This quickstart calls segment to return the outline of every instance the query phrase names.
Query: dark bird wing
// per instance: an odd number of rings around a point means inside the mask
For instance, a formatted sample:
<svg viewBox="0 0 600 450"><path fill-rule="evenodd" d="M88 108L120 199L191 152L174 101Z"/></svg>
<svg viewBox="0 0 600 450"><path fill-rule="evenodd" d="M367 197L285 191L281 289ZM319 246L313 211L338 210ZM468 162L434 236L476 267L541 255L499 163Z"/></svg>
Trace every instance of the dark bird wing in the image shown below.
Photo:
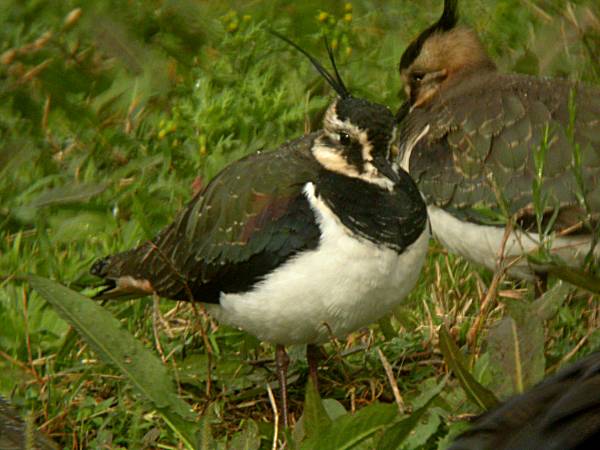
<svg viewBox="0 0 600 450"><path fill-rule="evenodd" d="M153 292L168 298L209 302L218 302L219 292L241 292L247 289L294 254L318 246L320 233L314 215L302 191L305 184L315 180L319 167L309 151L315 134L287 143L274 152L254 154L231 164L218 174L157 237L135 249L99 260L92 267L92 274L105 278L110 284L98 298L112 298L126 296L137 296Z"/></svg>
<svg viewBox="0 0 600 450"><path fill-rule="evenodd" d="M504 75L493 72L461 81L457 86L447 88L441 96L427 107L414 109L401 123L401 142L408 142L429 124L429 133L414 146L409 159L409 171L429 203L442 207L463 219L484 223L493 223L493 218L502 211L500 204L504 202L510 215L517 214L525 224L533 214L533 186L537 171L541 166L535 159L545 147L546 154L543 166L543 179L540 190L545 193L547 210L561 209L555 225L559 228L569 227L582 218L583 210L577 196L583 186L585 200L594 214L600 214L600 90L559 80L548 80L519 75ZM580 163L574 163L576 149L580 156ZM492 212L491 217L476 211Z"/></svg>
<svg viewBox="0 0 600 450"><path fill-rule="evenodd" d="M510 399L495 409L481 416L468 431L459 436L448 450L573 450L596 449L600 440L600 353L594 353L575 364L564 369L523 394Z"/></svg>

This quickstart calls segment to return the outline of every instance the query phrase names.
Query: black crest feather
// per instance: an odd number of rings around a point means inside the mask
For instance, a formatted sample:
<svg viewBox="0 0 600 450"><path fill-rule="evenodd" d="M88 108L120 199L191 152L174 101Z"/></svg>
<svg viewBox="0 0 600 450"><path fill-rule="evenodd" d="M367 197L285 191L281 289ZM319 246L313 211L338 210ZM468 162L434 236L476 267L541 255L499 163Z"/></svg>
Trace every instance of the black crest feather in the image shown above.
<svg viewBox="0 0 600 450"><path fill-rule="evenodd" d="M422 32L407 48L403 54L400 61L399 68L401 70L405 69L410 66L420 53L424 42L432 35L437 32L444 32L449 31L456 26L458 19L458 0L444 0L444 10L439 20L434 24Z"/></svg>
<svg viewBox="0 0 600 450"><path fill-rule="evenodd" d="M349 98L351 95L342 80L337 67L334 56L333 51L326 38L325 39L325 45L335 74L333 75L323 67L321 63L313 56L290 39L283 35L273 30L269 30L270 33L292 46L308 58L316 69L333 88L341 98Z"/></svg>

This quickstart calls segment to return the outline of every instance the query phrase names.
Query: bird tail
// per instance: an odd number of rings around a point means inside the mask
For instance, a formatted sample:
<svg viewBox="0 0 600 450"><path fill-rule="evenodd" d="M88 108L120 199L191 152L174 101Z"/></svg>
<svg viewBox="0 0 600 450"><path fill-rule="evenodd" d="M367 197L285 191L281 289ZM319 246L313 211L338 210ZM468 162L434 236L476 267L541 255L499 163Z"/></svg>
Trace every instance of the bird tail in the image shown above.
<svg viewBox="0 0 600 450"><path fill-rule="evenodd" d="M90 274L103 279L104 283L101 290L94 297L94 299L126 299L139 297L155 293L152 283L138 271L130 270L134 267L140 267L137 263L138 249L128 251L101 258L95 261L90 269Z"/></svg>

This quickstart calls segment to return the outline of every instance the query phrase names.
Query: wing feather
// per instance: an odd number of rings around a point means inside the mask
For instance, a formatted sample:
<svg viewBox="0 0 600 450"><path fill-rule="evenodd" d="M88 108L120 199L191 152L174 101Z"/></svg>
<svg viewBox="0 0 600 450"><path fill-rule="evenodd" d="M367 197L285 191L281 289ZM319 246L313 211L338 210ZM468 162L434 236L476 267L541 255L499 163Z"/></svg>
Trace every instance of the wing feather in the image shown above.
<svg viewBox="0 0 600 450"><path fill-rule="evenodd" d="M542 190L545 196L547 210L558 209L567 213L557 215L556 230L571 227L575 221L582 221L586 213L580 204L578 177L582 181L585 198L595 221L600 215L600 106L600 89L559 80L548 80L519 75L503 75L494 72L473 80L464 81L428 107L412 111L401 124L401 139L407 143L411 136L430 124L430 132L417 143L410 156L409 169L429 203L452 210L458 214L477 216L476 209L502 213L501 200L507 207L510 215L523 216L522 222L532 221L533 205L533 186L537 171L536 154L542 146L546 147ZM581 165L574 164L576 148L581 153ZM487 224L488 218L483 215L478 220ZM569 99L573 93L575 100L570 108Z"/></svg>
<svg viewBox="0 0 600 450"><path fill-rule="evenodd" d="M112 256L96 264L93 273L113 281L118 289L105 292L105 297L118 295L119 281L131 277L136 280L147 280L155 292L162 296L180 300L194 300L216 302L220 292L238 292L248 289L266 274L281 264L291 255L318 245L320 233L311 209L302 191L304 185L315 179L319 167L309 151L314 134L292 141L275 151L252 155L227 166L205 189L198 193L172 223L152 240L133 250Z"/></svg>

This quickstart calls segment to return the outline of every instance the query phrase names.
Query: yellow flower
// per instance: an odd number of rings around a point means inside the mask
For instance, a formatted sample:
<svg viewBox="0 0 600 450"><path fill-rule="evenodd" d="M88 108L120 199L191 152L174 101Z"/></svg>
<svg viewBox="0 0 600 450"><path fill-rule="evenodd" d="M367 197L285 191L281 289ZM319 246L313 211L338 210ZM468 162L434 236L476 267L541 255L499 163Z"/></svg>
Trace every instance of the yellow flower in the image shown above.
<svg viewBox="0 0 600 450"><path fill-rule="evenodd" d="M351 56L353 48L352 50L352 47L347 46L349 47L346 47L345 51L347 56Z"/></svg>
<svg viewBox="0 0 600 450"><path fill-rule="evenodd" d="M251 20L252 16L250 15L244 15L243 17L243 21L248 22Z"/></svg>
<svg viewBox="0 0 600 450"><path fill-rule="evenodd" d="M329 14L326 12L322 11L318 14L317 19L320 22L324 22L329 18Z"/></svg>
<svg viewBox="0 0 600 450"><path fill-rule="evenodd" d="M344 11L347 12L351 12L353 11L353 7L351 3L350 2L346 2L344 6Z"/></svg>
<svg viewBox="0 0 600 450"><path fill-rule="evenodd" d="M238 28L239 26L239 22L236 20L232 21L227 25L227 31L230 32L235 32Z"/></svg>
<svg viewBox="0 0 600 450"><path fill-rule="evenodd" d="M344 16L344 21L349 22L353 21L352 20L352 13L346 13Z"/></svg>

